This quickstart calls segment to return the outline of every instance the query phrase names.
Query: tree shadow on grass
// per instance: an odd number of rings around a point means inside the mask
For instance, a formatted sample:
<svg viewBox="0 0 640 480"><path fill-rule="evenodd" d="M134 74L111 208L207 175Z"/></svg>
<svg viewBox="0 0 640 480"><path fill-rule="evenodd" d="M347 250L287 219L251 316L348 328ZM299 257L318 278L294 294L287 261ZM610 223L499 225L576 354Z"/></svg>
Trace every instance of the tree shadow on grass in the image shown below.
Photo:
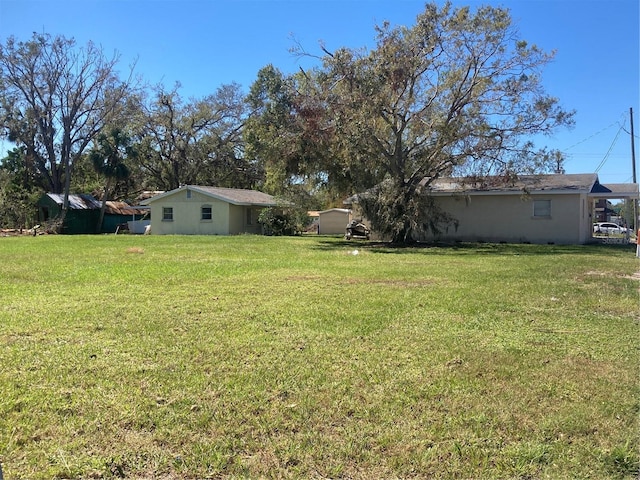
<svg viewBox="0 0 640 480"><path fill-rule="evenodd" d="M327 251L348 249L357 249L374 253L387 254L402 254L407 253L475 255L601 255L609 252L618 254L627 252L635 255L636 245L608 244L571 245L539 244L486 243L478 242L429 243L425 242L402 244L396 244L378 241L362 241L331 239L320 239L314 248Z"/></svg>

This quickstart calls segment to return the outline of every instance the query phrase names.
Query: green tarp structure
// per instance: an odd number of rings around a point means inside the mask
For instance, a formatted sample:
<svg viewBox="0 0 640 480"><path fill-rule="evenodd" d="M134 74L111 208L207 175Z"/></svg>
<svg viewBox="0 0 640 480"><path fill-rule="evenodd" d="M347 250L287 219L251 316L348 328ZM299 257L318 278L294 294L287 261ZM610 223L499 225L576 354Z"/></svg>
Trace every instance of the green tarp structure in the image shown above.
<svg viewBox="0 0 640 480"><path fill-rule="evenodd" d="M64 224L61 229L60 234L95 234L100 215L101 202L88 194L74 194L69 196L69 206ZM120 225L132 220L138 220L142 218L146 210L142 210L130 206L124 202L108 201L100 233L114 233ZM61 216L64 198L64 194L47 193L40 198L37 203L39 223L45 224Z"/></svg>

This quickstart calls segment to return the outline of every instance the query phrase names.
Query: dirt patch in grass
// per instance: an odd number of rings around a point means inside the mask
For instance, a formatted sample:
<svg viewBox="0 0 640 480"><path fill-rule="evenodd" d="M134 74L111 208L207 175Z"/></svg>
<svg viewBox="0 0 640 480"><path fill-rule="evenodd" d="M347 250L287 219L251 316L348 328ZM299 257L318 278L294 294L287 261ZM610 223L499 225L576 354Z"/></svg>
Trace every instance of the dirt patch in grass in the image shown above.
<svg viewBox="0 0 640 480"><path fill-rule="evenodd" d="M285 279L287 281L313 281L322 280L323 278L322 276L314 275L296 275L294 276L290 276Z"/></svg>
<svg viewBox="0 0 640 480"><path fill-rule="evenodd" d="M630 275L618 275L612 272L596 271L592 270L584 273L584 277L598 277L621 278L637 280L640 280L640 270Z"/></svg>
<svg viewBox="0 0 640 480"><path fill-rule="evenodd" d="M376 285L396 287L421 287L431 285L435 282L431 279L412 280L394 279L377 279L354 277L342 279L333 284L344 285ZM327 277L315 276L307 276L301 275L299 276L291 276L286 278L287 281L301 282L304 281L317 281L325 279Z"/></svg>
<svg viewBox="0 0 640 480"><path fill-rule="evenodd" d="M626 275L621 278L629 279L633 280L640 281L640 271L635 273L631 275Z"/></svg>
<svg viewBox="0 0 640 480"><path fill-rule="evenodd" d="M592 270L584 273L584 276L588 277L592 276L603 277L608 277L613 275L609 272L597 271Z"/></svg>
<svg viewBox="0 0 640 480"><path fill-rule="evenodd" d="M348 285L358 285L362 284L371 285L378 285L400 287L421 287L431 285L434 283L432 279L414 280L388 279L349 278L338 282L339 284Z"/></svg>

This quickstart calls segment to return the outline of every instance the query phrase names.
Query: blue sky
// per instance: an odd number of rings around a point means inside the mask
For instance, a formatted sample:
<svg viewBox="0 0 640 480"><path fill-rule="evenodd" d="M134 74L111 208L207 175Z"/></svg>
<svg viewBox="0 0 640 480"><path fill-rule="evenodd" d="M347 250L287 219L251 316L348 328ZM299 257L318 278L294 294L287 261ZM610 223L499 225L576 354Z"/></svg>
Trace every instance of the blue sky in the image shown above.
<svg viewBox="0 0 640 480"><path fill-rule="evenodd" d="M287 74L297 70L302 62L288 52L297 40L311 53L319 53L318 43L322 40L330 50L340 47L373 47L375 37L374 26L388 20L394 25L412 25L426 2L410 0L36 0L0 0L0 42L12 35L22 40L29 39L34 31L73 37L82 45L90 40L102 46L107 54L120 52L122 71L137 57L136 71L151 83L161 83L170 88L178 81L182 84L181 94L186 97L200 97L212 93L221 85L236 81L247 91L260 68L271 63ZM556 58L542 74L548 93L558 97L565 108L577 110L575 127L536 142L567 154L567 173L597 172L602 183L622 183L632 181L630 122L629 109L633 107L636 151L638 157L640 70L639 0L507 0L497 1L453 0L454 5L491 5L509 8L523 39L548 51L557 50Z"/></svg>

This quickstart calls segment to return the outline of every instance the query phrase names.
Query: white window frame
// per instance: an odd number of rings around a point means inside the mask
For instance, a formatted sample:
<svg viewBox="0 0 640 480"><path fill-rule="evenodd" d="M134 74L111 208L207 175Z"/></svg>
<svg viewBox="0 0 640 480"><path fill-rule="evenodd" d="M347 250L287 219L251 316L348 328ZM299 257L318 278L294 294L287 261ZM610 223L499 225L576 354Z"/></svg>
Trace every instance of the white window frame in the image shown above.
<svg viewBox="0 0 640 480"><path fill-rule="evenodd" d="M206 204L201 206L201 221L205 222L209 222L213 220L213 210L211 205ZM205 218L205 209L208 209L208 218Z"/></svg>
<svg viewBox="0 0 640 480"><path fill-rule="evenodd" d="M171 222L174 220L173 209L173 207L162 206L162 221Z"/></svg>
<svg viewBox="0 0 640 480"><path fill-rule="evenodd" d="M533 200L533 218L540 219L547 219L551 218L552 214L552 203L551 199L540 199L538 200Z"/></svg>

